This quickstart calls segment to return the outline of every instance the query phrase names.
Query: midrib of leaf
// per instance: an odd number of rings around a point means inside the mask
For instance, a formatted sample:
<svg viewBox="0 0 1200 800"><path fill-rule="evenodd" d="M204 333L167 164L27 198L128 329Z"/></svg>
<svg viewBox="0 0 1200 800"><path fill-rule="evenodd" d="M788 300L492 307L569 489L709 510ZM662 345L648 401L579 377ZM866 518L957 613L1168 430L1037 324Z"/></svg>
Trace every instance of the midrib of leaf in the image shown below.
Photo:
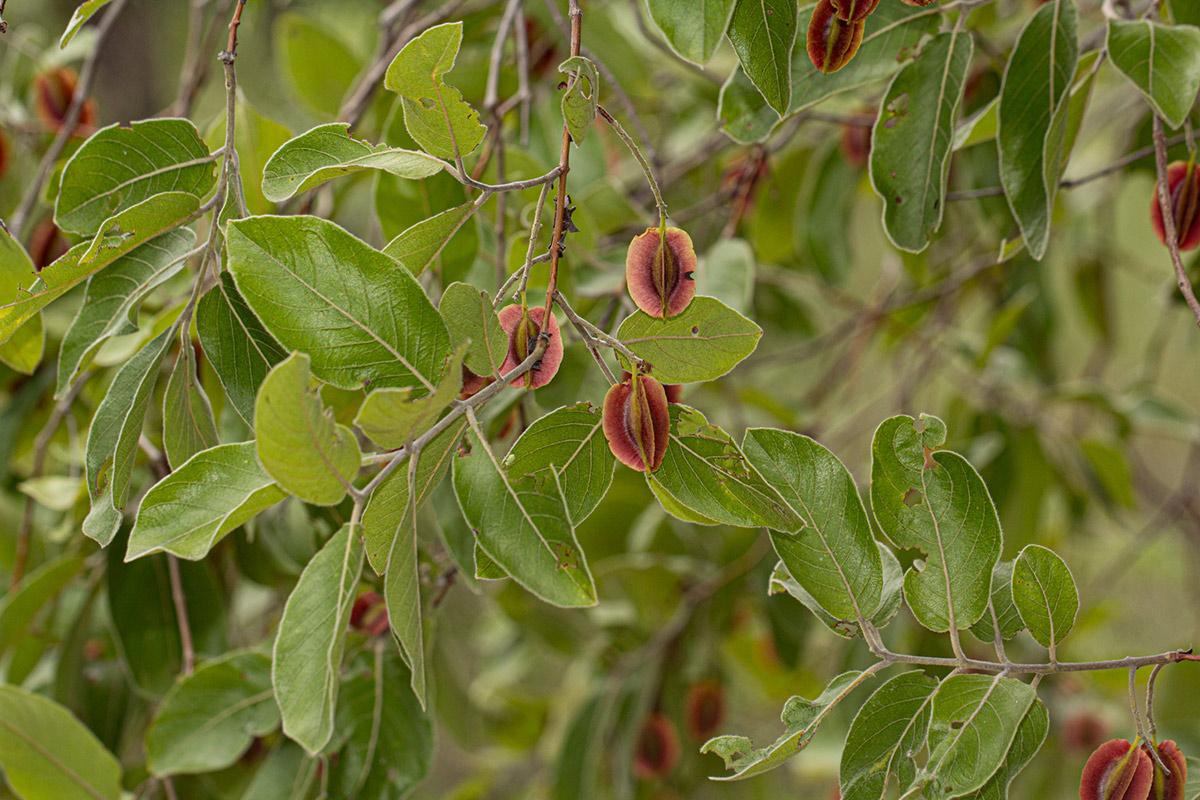
<svg viewBox="0 0 1200 800"><path fill-rule="evenodd" d="M14 726L2 717L0 717L0 725L8 730L58 769L82 789L98 800L108 800L106 796L62 762L55 756L44 748L36 741L27 735L20 729Z"/></svg>
<svg viewBox="0 0 1200 800"><path fill-rule="evenodd" d="M216 287L221 293L230 310L230 315L234 319L245 335L245 337L258 355L265 361L271 361L259 346L258 342L249 329L242 320L236 309L225 288L224 281L218 280Z"/></svg>
<svg viewBox="0 0 1200 800"><path fill-rule="evenodd" d="M260 251L268 258L277 264L281 269L359 329L366 333L386 350L412 374L421 381L431 394L436 391L436 387L400 353L381 337L346 310L342 308L305 281L298 273L290 269L272 253L255 242ZM333 257L333 253L327 250L328 255L337 263L337 259ZM396 310L392 309L393 316Z"/></svg>
<svg viewBox="0 0 1200 800"><path fill-rule="evenodd" d="M755 332L748 332L742 333L732 333L708 335L703 336L697 335L664 335L640 337L621 340L626 344L648 342L683 340L690 341L709 341L726 338L732 338L753 337L757 335Z"/></svg>
<svg viewBox="0 0 1200 800"><path fill-rule="evenodd" d="M940 124L950 68L955 58L955 50L961 27L957 25L953 29L943 70L937 101L937 109L934 119L934 135L931 137L928 156L926 177L923 188L921 205L922 213L922 221L924 225L924 212L930 188L936 143L938 138L938 128ZM939 218L942 209L939 204ZM942 182L939 178L939 188Z"/></svg>
<svg viewBox="0 0 1200 800"><path fill-rule="evenodd" d="M1149 96L1154 97L1154 79L1155 69L1154 60L1156 45L1156 37L1155 26L1147 21L1149 32L1149 49L1147 66L1148 68L1148 79L1147 84Z"/></svg>
<svg viewBox="0 0 1200 800"><path fill-rule="evenodd" d="M328 471L333 474L348 492L353 491L353 486L330 460L320 439L312 424L312 419L308 408L304 408L303 415L305 427L310 442ZM339 437L336 423L330 415L329 419L333 426L332 434L334 438L334 447ZM318 414L325 415L318 399L314 401L318 404ZM302 385L301 392L308 392ZM315 400L309 396L308 401Z"/></svg>
<svg viewBox="0 0 1200 800"><path fill-rule="evenodd" d="M523 504L508 480L505 472L495 457L476 421L472 415L468 415L472 429L481 444L483 449L506 490L515 503L521 515L533 530L537 537L548 553L557 559L557 555L526 510ZM554 474L553 467L550 471ZM555 476L557 485L557 476Z"/></svg>
<svg viewBox="0 0 1200 800"><path fill-rule="evenodd" d="M966 731L970 729L973 722L987 702L999 683L1003 679L1001 675L996 675L984 696L980 698L970 715L958 728L948 740L949 744L942 744L943 753L936 765L927 765L925 771L927 775L935 776L949 754L954 750Z"/></svg>
<svg viewBox="0 0 1200 800"><path fill-rule="evenodd" d="M710 461L698 452L686 445L678 434L673 433L669 435L686 451L702 462L710 466L715 472L719 472L757 496L763 496L762 492L751 486L739 477L731 473L725 468ZM685 459L694 476L699 480L699 484L707 487L701 475L697 473L694 465L689 461ZM733 446L729 442L713 437L697 437L719 442L726 446ZM751 510L750 506L739 498L734 497L746 510Z"/></svg>
<svg viewBox="0 0 1200 800"><path fill-rule="evenodd" d="M776 85L776 89L779 90L779 67L778 62L772 42L771 30L768 21L768 17L766 4L766 0L759 0L760 9L762 13L762 26L765 33L767 46L771 56L772 66L772 76ZM790 104L790 96L788 99Z"/></svg>
<svg viewBox="0 0 1200 800"><path fill-rule="evenodd" d="M85 209L89 209L93 204L114 194L136 183L147 180L174 171L181 171L187 168L213 162L215 158L214 153L209 155L186 162L176 163L157 168L147 173L140 173L105 191L95 195L80 205L68 210L68 212L73 214ZM177 191L176 188L164 191Z"/></svg>
<svg viewBox="0 0 1200 800"><path fill-rule="evenodd" d="M957 627L951 583L948 565L946 561L944 546L938 517L934 512L933 505L929 497L926 470L923 466L921 470L922 491L924 498L924 504L934 527L934 534L938 547L942 573L944 578L947 603L947 622L952 636L956 635Z"/></svg>
<svg viewBox="0 0 1200 800"><path fill-rule="evenodd" d="M1048 623L1050 630L1050 642L1052 647L1056 645L1054 610L1051 605L1048 593L1037 570L1033 569L1033 565L1030 563L1030 572L1042 597L1046 610ZM1059 594L1061 597L1061 590Z"/></svg>

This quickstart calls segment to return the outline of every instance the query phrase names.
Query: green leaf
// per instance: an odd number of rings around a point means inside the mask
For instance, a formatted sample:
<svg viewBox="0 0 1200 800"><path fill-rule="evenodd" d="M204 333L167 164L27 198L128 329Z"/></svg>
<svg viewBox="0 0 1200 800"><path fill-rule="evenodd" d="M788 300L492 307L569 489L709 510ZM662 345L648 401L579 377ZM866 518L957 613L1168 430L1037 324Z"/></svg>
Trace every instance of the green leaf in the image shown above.
<svg viewBox="0 0 1200 800"><path fill-rule="evenodd" d="M479 113L463 100L461 92L443 82L443 76L453 68L462 41L463 29L462 21L433 26L412 40L396 56L386 72L385 87L402 96L405 124L412 138L426 151L441 158L470 155L482 141L487 129L479 120Z"/></svg>
<svg viewBox="0 0 1200 800"><path fill-rule="evenodd" d="M82 557L73 555L63 555L41 565L37 570L26 575L18 586L8 591L0 601L0 657L20 644L33 630L32 625L35 617L80 571L84 565Z"/></svg>
<svg viewBox="0 0 1200 800"><path fill-rule="evenodd" d="M781 765L808 745L826 715L847 695L862 682L871 676L869 672L849 671L835 677L818 697L813 700L794 695L785 703L781 717L786 730L771 746L754 750L750 739L740 736L716 736L701 746L701 753L716 753L723 758L728 769L734 770L734 775L712 778L719 781L741 780L764 773Z"/></svg>
<svg viewBox="0 0 1200 800"><path fill-rule="evenodd" d="M883 201L883 224L890 241L899 248L911 252L920 252L928 246L932 234L940 227L944 210L944 199L955 127L965 79L974 48L970 34L956 30L936 36L919 58L909 62L893 79L880 106L880 113L874 125L870 157L870 175L873 188Z"/></svg>
<svg viewBox="0 0 1200 800"><path fill-rule="evenodd" d="M942 800L967 794L981 788L1004 763L1014 742L1017 730L1037 696L1033 687L1016 679L982 675L953 675L943 680L933 698L929 740L929 758L903 797L912 798L921 792L929 800Z"/></svg>
<svg viewBox="0 0 1200 800"><path fill-rule="evenodd" d="M406 465L397 468L374 491L363 515L362 526L368 561L377 574L383 575L398 531L403 526L407 530L407 516L409 503L408 484L408 470ZM465 419L460 419L426 443L419 456L417 471L417 503L418 507L432 494L449 469L467 423Z"/></svg>
<svg viewBox="0 0 1200 800"><path fill-rule="evenodd" d="M1158 115L1172 128L1181 128L1200 91L1200 28L1189 25L1161 25L1149 20L1132 21L1108 19L1107 48L1113 64L1140 92Z"/></svg>
<svg viewBox="0 0 1200 800"><path fill-rule="evenodd" d="M274 646L272 681L286 734L313 755L323 749L332 736L345 636L363 561L363 552L357 531L344 525L308 563L286 603Z"/></svg>
<svg viewBox="0 0 1200 800"><path fill-rule="evenodd" d="M271 336L240 295L230 272L222 272L219 281L199 301L196 312L196 326L205 354L222 382L231 405L247 423L252 423L257 392L270 369L288 355L286 350Z"/></svg>
<svg viewBox="0 0 1200 800"><path fill-rule="evenodd" d="M435 263L449 242L480 206L474 201L444 211L418 222L402 232L386 245L383 252L400 262L415 276L419 276L429 267Z"/></svg>
<svg viewBox="0 0 1200 800"><path fill-rule="evenodd" d="M117 800L121 795L121 768L116 759L84 725L64 707L50 700L15 687L0 685L0 765L13 789L23 800Z"/></svg>
<svg viewBox="0 0 1200 800"><path fill-rule="evenodd" d="M158 708L146 734L147 769L156 776L213 772L233 765L256 737L268 734L280 724L280 717L271 686L271 664L269 658L260 653L239 652L203 664L192 675L186 675L167 692Z"/></svg>
<svg viewBox="0 0 1200 800"><path fill-rule="evenodd" d="M776 489L804 526L794 534L771 531L774 547L789 571L826 612L843 620L870 619L880 604L883 586L882 561L852 475L834 454L809 437L777 429L754 428L747 430L742 446L746 458L768 483Z"/></svg>
<svg viewBox="0 0 1200 800"><path fill-rule="evenodd" d="M21 373L31 375L40 362L44 352L45 337L41 315L37 314L16 329L9 339L0 345L0 361ZM18 299L21 286L37 271L23 247L5 226L0 223L0 305L6 305Z"/></svg>
<svg viewBox="0 0 1200 800"><path fill-rule="evenodd" d="M165 390L163 416L164 421L163 448L169 464L173 467L178 467L200 451L216 446L219 442L214 415L208 398L197 378L195 358L195 353L190 335L183 331L180 351Z"/></svg>
<svg viewBox="0 0 1200 800"><path fill-rule="evenodd" d="M598 99L600 88L600 76L595 64L588 58L581 56L574 56L561 63L558 67L559 71L571 77L567 90L563 94L561 104L564 120L573 142L578 148L589 132L598 112Z"/></svg>
<svg viewBox="0 0 1200 800"><path fill-rule="evenodd" d="M774 568L769 581L768 594L787 593L800 602L813 613L822 624L840 636L851 639L862 635L856 619L840 619L828 613L802 585L794 578L782 560ZM870 618L872 625L879 629L885 628L898 611L902 599L903 573L898 560L887 546L875 541L882 563L882 581L883 589L879 606Z"/></svg>
<svg viewBox="0 0 1200 800"><path fill-rule="evenodd" d="M1071 631L1079 608L1078 592L1071 571L1062 558L1051 550L1039 545L1028 545L1020 553L1014 563L1012 578L1012 591L1013 601L1022 621L1036 642L1052 650Z"/></svg>
<svg viewBox="0 0 1200 800"><path fill-rule="evenodd" d="M290 12L280 15L275 26L274 49L278 66L278 74L282 75L292 90L320 119L338 118L342 98L346 95L363 65L339 38L332 33L337 27L325 24L305 14Z"/></svg>
<svg viewBox="0 0 1200 800"><path fill-rule="evenodd" d="M66 254L34 275L30 274L12 301L0 307L0 343L7 341L20 327L42 309L74 287L138 246L194 216L199 209L199 200L195 195L173 192L158 195L107 220L92 240L74 247Z"/></svg>
<svg viewBox="0 0 1200 800"><path fill-rule="evenodd" d="M898 674L881 685L862 705L851 724L842 753L840 765L840 790L842 800L881 800L890 776L896 776L903 787L914 779L916 768L913 756L923 748L928 732L931 715L930 699L938 685L937 681L918 670Z"/></svg>
<svg viewBox="0 0 1200 800"><path fill-rule="evenodd" d="M647 4L651 18L662 33L674 51L684 58L698 64L704 64L711 59L729 25L736 0L648 0Z"/></svg>
<svg viewBox="0 0 1200 800"><path fill-rule="evenodd" d="M195 233L189 229L183 228L167 231L117 259L89 278L83 301L63 339L59 357L56 400L66 396L74 381L103 343L112 337L135 333L138 329L138 313L140 305L146 295L182 270L187 256L195 244Z"/></svg>
<svg viewBox="0 0 1200 800"><path fill-rule="evenodd" d="M59 45L60 49L65 48L73 39L85 23L95 14L112 1L110 0L87 0L79 5L74 12L66 28L60 38Z"/></svg>
<svg viewBox="0 0 1200 800"><path fill-rule="evenodd" d="M64 168L54 218L61 229L85 235L94 235L109 218L162 193L185 193L200 198L211 192L216 180L215 159L193 123L184 119L153 119L134 122L130 126L112 125L97 132L78 149Z"/></svg>
<svg viewBox="0 0 1200 800"><path fill-rule="evenodd" d="M345 742L330 761L329 778L329 796L348 798L402 798L429 772L433 760L434 740L431 720L403 688L409 680L408 672L394 655L377 648L374 654L374 671L358 671L344 681L338 706L336 729Z"/></svg>
<svg viewBox="0 0 1200 800"><path fill-rule="evenodd" d="M221 538L260 512L284 499L286 495L258 463L253 442L217 446L198 453L151 488L141 502L136 522L129 539L125 560L129 561L154 552L169 552L183 559L196 560L203 558Z"/></svg>
<svg viewBox="0 0 1200 800"><path fill-rule="evenodd" d="M229 223L228 260L239 292L275 339L286 349L306 353L311 359L313 374L321 380L343 389L423 386L431 392L441 377L449 352L449 338L441 318L416 280L405 270L397 269L394 261L331 222L314 217L254 217Z"/></svg>
<svg viewBox="0 0 1200 800"><path fill-rule="evenodd" d="M965 795L966 800L1008 800L1010 783L1039 751L1047 736L1049 727L1049 717L1046 708L1041 701L1035 698L1022 720L1003 764L1000 768L978 791Z"/></svg>
<svg viewBox="0 0 1200 800"><path fill-rule="evenodd" d="M412 399L413 390L409 388L397 389L379 389L368 394L353 422L373 441L384 448L393 449L402 447L432 427L446 408L455 400L462 387L462 364L464 348L460 346L451 358L442 381L434 392Z"/></svg>
<svg viewBox="0 0 1200 800"><path fill-rule="evenodd" d="M1070 90L1078 59L1077 14L1073 0L1055 0L1039 8L1021 32L1004 73L997 113L1001 183L1030 253L1038 261L1044 256L1049 240L1050 214L1056 196L1066 131L1066 116Z"/></svg>
<svg viewBox="0 0 1200 800"><path fill-rule="evenodd" d="M469 432L467 439L471 453L454 458L453 480L460 507L467 522L476 532L477 543L484 552L521 585L546 602L563 607L591 606L597 602L595 587L583 552L575 536L574 524L566 507L561 484L555 472L550 471L547 477L531 477L512 483L485 443Z"/></svg>
<svg viewBox="0 0 1200 800"><path fill-rule="evenodd" d="M518 482L527 476L550 482L550 471L554 472L561 487L570 518L577 526L592 513L607 493L613 478L615 461L603 432L600 413L587 402L561 408L539 418L522 433L502 462L510 481Z"/></svg>
<svg viewBox="0 0 1200 800"><path fill-rule="evenodd" d="M813 66L804 46L796 48L791 60L792 96L786 116L793 115L835 94L891 77L918 53L922 40L937 31L941 12L938 8L915 8L900 3L882 2L866 20L863 40L853 60L841 70L827 75ZM769 106L742 69L734 70L722 88L717 116L723 123L722 129L735 141L747 143L763 140L780 121L780 114ZM811 16L813 6L807 6L800 11L802 20Z"/></svg>
<svg viewBox="0 0 1200 800"><path fill-rule="evenodd" d="M710 424L700 412L685 406L673 404L669 407L671 422L669 444L661 467L654 474L646 473L651 490L661 501L665 498L709 521L744 527L768 527L787 532L795 531L801 525L801 519L749 461L726 432ZM671 514L676 511L665 502L664 506Z"/></svg>
<svg viewBox="0 0 1200 800"><path fill-rule="evenodd" d="M793 0L738 0L729 23L727 34L743 70L772 108L781 115L787 112L792 96L792 58L799 22L797 3Z"/></svg>
<svg viewBox="0 0 1200 800"><path fill-rule="evenodd" d="M723 238L711 247L705 255L703 266L696 274L697 292L703 295L715 297L738 313L745 315L751 314L755 284L756 264L754 249L745 239L727 239Z"/></svg>
<svg viewBox="0 0 1200 800"><path fill-rule="evenodd" d="M129 485L144 421L158 376L159 367L178 331L177 326L173 325L149 342L120 369L94 414L87 442L85 462L88 488L92 503L90 512L83 522L83 532L102 546L107 546L119 528L129 493Z"/></svg>
<svg viewBox="0 0 1200 800"><path fill-rule="evenodd" d="M986 612L971 628L973 634L982 641L991 643L994 639L996 622L998 622L1003 639L1010 639L1025 627L1013 601L1012 579L1014 562L1010 561L1000 561L993 570L991 588L991 602L996 614L996 620L993 621L991 611Z"/></svg>
<svg viewBox="0 0 1200 800"><path fill-rule="evenodd" d="M313 387L310 375L310 359L305 353L295 353L274 367L262 384L256 406L254 427L257 434L257 455L262 466L283 488L306 502L318 505L336 505L345 497L359 471L361 454L357 438L349 427L336 423L332 410L325 407L318 389Z"/></svg>
<svg viewBox="0 0 1200 800"><path fill-rule="evenodd" d="M906 416L892 417L879 426L874 436L871 499L874 515L882 530L898 547L919 549L924 556L905 576L904 595L918 622L934 631L948 631L952 622L959 629L968 627L984 614L988 602L992 571L999 558L1002 537L998 517L986 487L975 469L961 456L949 451L933 451L945 442L946 425L936 417L922 414L918 421Z"/></svg>
<svg viewBox="0 0 1200 800"><path fill-rule="evenodd" d="M456 348L466 341L470 343L464 357L464 364L478 375L487 376L495 374L501 367L507 354L509 343L507 334L503 330L488 293L468 284L457 282L446 287L439 305L439 310L449 332L451 342Z"/></svg>
<svg viewBox="0 0 1200 800"><path fill-rule="evenodd" d="M664 383L686 383L713 380L726 374L754 351L762 334L762 328L713 297L696 296L682 314L661 320L638 310L621 324L617 335L636 355L652 364L654 376Z"/></svg>
<svg viewBox="0 0 1200 800"><path fill-rule="evenodd" d="M410 671L410 686L423 711L426 706L426 688L418 548L417 511L421 500L417 495L416 487L419 477L420 462L411 461L397 469L406 473L403 517L394 531L384 573L384 594L389 626L401 654Z"/></svg>
<svg viewBox="0 0 1200 800"><path fill-rule="evenodd" d="M365 170L381 170L405 179L422 179L437 173L445 166L443 162L424 153L368 143L351 137L348 123L332 123L316 127L287 142L271 156L264 168L262 180L262 191L267 200L278 203L335 178Z"/></svg>

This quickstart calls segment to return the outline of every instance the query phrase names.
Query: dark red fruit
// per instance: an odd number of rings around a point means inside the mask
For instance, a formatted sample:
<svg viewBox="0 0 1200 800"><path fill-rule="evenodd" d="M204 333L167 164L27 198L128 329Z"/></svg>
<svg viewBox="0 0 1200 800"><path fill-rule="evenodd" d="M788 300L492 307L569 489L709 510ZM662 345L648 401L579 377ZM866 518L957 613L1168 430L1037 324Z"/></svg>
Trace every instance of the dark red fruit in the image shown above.
<svg viewBox="0 0 1200 800"><path fill-rule="evenodd" d="M617 459L634 470L655 472L661 465L669 442L669 416L666 393L661 383L655 378L642 375L610 388L605 399L602 417L603 429L611 450Z"/></svg>
<svg viewBox="0 0 1200 800"><path fill-rule="evenodd" d="M1173 740L1166 740L1159 743L1157 750L1160 758L1169 770L1170 774L1164 774L1157 763L1153 763L1153 780L1148 797L1152 800L1183 800L1187 778L1187 768L1186 759ZM1149 744L1142 745L1149 756Z"/></svg>
<svg viewBox="0 0 1200 800"><path fill-rule="evenodd" d="M674 769L680 754L680 747L676 730L670 720L661 714L653 714L645 721L639 736L635 752L634 771L638 777L645 780L665 777Z"/></svg>
<svg viewBox="0 0 1200 800"><path fill-rule="evenodd" d="M12 146L7 135L1 127L0 129L0 180L2 180L8 171L12 156Z"/></svg>
<svg viewBox="0 0 1200 800"><path fill-rule="evenodd" d="M842 153L847 162L856 167L860 168L867 165L870 153L872 134L872 123L865 124L851 123L842 124L840 145Z"/></svg>
<svg viewBox="0 0 1200 800"><path fill-rule="evenodd" d="M1076 753L1092 751L1107 739L1108 727L1100 717L1091 711L1080 711L1069 716L1063 725L1060 738L1066 751Z"/></svg>
<svg viewBox="0 0 1200 800"><path fill-rule="evenodd" d="M36 115L49 130L57 131L63 126L78 83L78 76L72 69L61 67L38 75L33 78L34 108ZM94 100L88 99L83 106L77 123L71 134L78 136L95 125L97 114Z"/></svg>
<svg viewBox="0 0 1200 800"><path fill-rule="evenodd" d="M464 400L468 399L490 384L494 382L494 378L487 376L479 376L464 365L462 368L462 375L463 377L462 388L459 394L459 399Z"/></svg>
<svg viewBox="0 0 1200 800"><path fill-rule="evenodd" d="M698 266L693 244L687 233L678 228L668 227L663 237L658 228L649 228L631 242L627 255L626 276L628 290L637 307L650 316L661 318L673 316L683 311L695 296L695 283L693 274Z"/></svg>
<svg viewBox="0 0 1200 800"><path fill-rule="evenodd" d="M1193 162L1180 162L1169 164L1167 173L1169 198L1180 251L1188 251L1200 246L1200 173ZM1151 205L1152 224L1160 241L1166 246L1166 236L1161 206L1158 194L1158 184L1156 184Z"/></svg>
<svg viewBox="0 0 1200 800"><path fill-rule="evenodd" d="M501 369L501 374L506 374L524 361L536 348L545 310L541 307L530 308L514 304L501 309L498 315L502 327L509 337L509 350ZM551 314L547 330L551 340L539 363L529 372L510 383L515 388L536 389L549 383L561 365L563 354L563 345L558 324Z"/></svg>
<svg viewBox="0 0 1200 800"><path fill-rule="evenodd" d="M684 386L681 384L664 384L663 386L668 403L676 404L681 403ZM633 375L627 371L622 371L621 382L628 382Z"/></svg>
<svg viewBox="0 0 1200 800"><path fill-rule="evenodd" d="M367 636L379 636L388 630L388 619L385 601L380 595L373 591L367 591L357 597L352 607L350 624L353 629Z"/></svg>
<svg viewBox="0 0 1200 800"><path fill-rule="evenodd" d="M839 18L831 0L821 0L813 11L807 36L807 50L811 61L816 68L827 74L842 69L854 56L863 39L864 22L847 22Z"/></svg>
<svg viewBox="0 0 1200 800"><path fill-rule="evenodd" d="M1128 740L1114 739L1103 744L1092 753L1083 770L1080 787L1080 800L1146 800L1151 788L1154 770L1151 759L1144 749L1133 746Z"/></svg>
<svg viewBox="0 0 1200 800"><path fill-rule="evenodd" d="M717 681L709 679L697 682L690 687L686 696L685 711L685 727L692 739L698 742L705 742L713 736L723 720L725 712L725 699L724 690Z"/></svg>
<svg viewBox="0 0 1200 800"><path fill-rule="evenodd" d="M866 19L878 6L880 0L831 0L833 6L839 19L849 22L860 22Z"/></svg>

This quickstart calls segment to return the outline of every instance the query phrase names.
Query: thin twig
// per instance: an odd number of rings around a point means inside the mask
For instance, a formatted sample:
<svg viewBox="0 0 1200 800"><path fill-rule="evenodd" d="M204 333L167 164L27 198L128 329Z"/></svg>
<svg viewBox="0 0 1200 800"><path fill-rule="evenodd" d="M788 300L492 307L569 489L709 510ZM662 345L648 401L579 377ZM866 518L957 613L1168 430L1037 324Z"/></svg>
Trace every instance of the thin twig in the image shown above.
<svg viewBox="0 0 1200 800"><path fill-rule="evenodd" d="M179 628L182 649L183 671L184 675L190 675L194 672L195 658L194 646L187 611L186 601L178 561L175 555L168 553L167 558L173 604Z"/></svg>
<svg viewBox="0 0 1200 800"><path fill-rule="evenodd" d="M1199 326L1200 324L1200 304L1197 300L1181 259L1178 238L1168 185L1167 144L1161 118L1155 112L1153 123L1153 132L1157 178L1157 189L1167 247L1169 251L1177 284Z"/></svg>
<svg viewBox="0 0 1200 800"><path fill-rule="evenodd" d="M1152 669L1147 688L1146 699L1146 716L1147 726L1151 744L1157 746L1157 728L1154 713L1154 706L1156 683L1159 675L1165 665L1160 663Z"/></svg>
<svg viewBox="0 0 1200 800"><path fill-rule="evenodd" d="M609 334L580 315L573 310L561 292L555 292L554 301L566 314L571 322L578 328L585 330L597 343L608 347L619 353L630 362L630 366L635 366L643 372L648 373L652 371L652 365L634 353L624 342Z"/></svg>

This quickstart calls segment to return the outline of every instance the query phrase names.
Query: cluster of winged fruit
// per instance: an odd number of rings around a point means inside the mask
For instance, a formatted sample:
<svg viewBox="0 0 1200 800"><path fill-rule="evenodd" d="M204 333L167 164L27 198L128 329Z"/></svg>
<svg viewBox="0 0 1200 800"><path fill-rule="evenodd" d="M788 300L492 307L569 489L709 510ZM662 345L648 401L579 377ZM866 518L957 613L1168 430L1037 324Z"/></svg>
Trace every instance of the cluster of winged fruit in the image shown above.
<svg viewBox="0 0 1200 800"><path fill-rule="evenodd" d="M1113 739L1099 746L1089 758L1083 771L1080 789L1080 800L1184 800L1187 766L1184 756L1174 741L1165 740L1153 747L1147 743L1130 742L1123 739Z"/></svg>

